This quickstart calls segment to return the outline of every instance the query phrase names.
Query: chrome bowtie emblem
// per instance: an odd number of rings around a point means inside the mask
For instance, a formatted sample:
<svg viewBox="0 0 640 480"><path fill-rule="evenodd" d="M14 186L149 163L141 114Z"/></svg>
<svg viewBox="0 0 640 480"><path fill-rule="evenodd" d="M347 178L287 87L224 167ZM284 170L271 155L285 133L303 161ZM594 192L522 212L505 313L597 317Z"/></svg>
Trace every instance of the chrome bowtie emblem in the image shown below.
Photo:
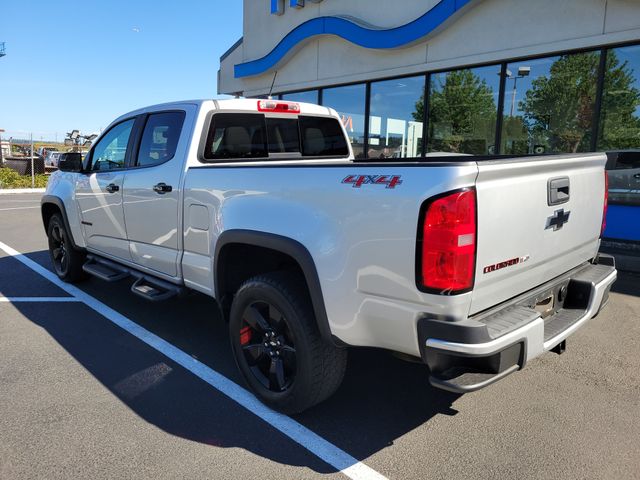
<svg viewBox="0 0 640 480"><path fill-rule="evenodd" d="M547 218L547 221L545 229L553 228L553 231L556 231L562 228L564 224L566 224L569 220L570 215L570 211L565 212L563 208L555 211L553 215Z"/></svg>

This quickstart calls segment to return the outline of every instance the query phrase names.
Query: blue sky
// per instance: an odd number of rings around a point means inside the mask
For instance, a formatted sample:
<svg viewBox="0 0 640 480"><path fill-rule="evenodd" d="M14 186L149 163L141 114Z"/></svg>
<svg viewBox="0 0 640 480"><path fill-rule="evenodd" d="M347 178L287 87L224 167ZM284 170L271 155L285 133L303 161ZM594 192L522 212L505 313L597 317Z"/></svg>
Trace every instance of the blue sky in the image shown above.
<svg viewBox="0 0 640 480"><path fill-rule="evenodd" d="M62 139L66 131L76 128L89 133L105 127L117 116L138 107L173 100L216 97L219 58L242 34L242 1L168 0L55 1L2 0L0 15L0 42L6 42L7 55L0 59L0 128L15 136L32 131L35 139Z"/></svg>

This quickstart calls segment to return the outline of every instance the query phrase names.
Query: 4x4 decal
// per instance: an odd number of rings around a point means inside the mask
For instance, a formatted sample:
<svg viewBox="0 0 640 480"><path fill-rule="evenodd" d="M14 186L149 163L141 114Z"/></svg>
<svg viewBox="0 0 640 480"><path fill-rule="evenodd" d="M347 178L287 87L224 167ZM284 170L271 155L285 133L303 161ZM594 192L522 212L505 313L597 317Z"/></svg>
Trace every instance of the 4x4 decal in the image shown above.
<svg viewBox="0 0 640 480"><path fill-rule="evenodd" d="M375 185L385 185L387 188L392 189L403 183L400 175L347 175L342 181L343 184L352 184L352 188L360 188L364 185L370 184Z"/></svg>

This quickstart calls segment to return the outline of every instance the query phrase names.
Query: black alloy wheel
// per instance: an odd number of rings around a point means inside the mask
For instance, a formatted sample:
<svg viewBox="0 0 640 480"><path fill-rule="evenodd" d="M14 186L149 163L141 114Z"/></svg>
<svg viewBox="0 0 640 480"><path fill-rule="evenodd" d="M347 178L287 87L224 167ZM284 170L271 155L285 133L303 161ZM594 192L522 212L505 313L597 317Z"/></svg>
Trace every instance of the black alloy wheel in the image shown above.
<svg viewBox="0 0 640 480"><path fill-rule="evenodd" d="M54 223L50 229L49 246L52 260L56 273L61 277L65 276L69 270L69 255L67 251L68 240L66 237L66 233L62 227L57 223Z"/></svg>
<svg viewBox="0 0 640 480"><path fill-rule="evenodd" d="M323 338L320 334L304 279L295 273L280 271L256 276L245 281L238 289L233 299L229 316L229 332L232 350L239 369L248 385L260 400L272 408L286 414L299 413L321 402L333 394L340 384L346 368L347 352L345 348L340 348Z"/></svg>
<svg viewBox="0 0 640 480"><path fill-rule="evenodd" d="M54 214L49 220L47 227L48 241L50 257L55 271L58 277L64 281L72 283L80 281L86 278L86 274L83 272L82 267L86 259L86 254L81 250L74 248L70 235L60 214Z"/></svg>
<svg viewBox="0 0 640 480"><path fill-rule="evenodd" d="M266 388L273 392L283 392L294 383L296 371L296 352L291 332L284 316L277 307L266 302L259 301L248 305L242 316L242 326L240 330L240 344L246 361L256 379Z"/></svg>

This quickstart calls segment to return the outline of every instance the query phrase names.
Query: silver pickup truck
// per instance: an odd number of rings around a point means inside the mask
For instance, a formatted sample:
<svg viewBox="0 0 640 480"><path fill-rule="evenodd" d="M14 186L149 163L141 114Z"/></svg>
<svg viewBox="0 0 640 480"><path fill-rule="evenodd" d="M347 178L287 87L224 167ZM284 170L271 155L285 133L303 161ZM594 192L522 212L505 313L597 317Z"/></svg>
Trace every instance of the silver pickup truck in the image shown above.
<svg viewBox="0 0 640 480"><path fill-rule="evenodd" d="M105 130L84 159L68 157L51 177L42 202L42 216L56 273L64 281L77 282L90 275L106 281L130 281L132 293L155 302L195 290L216 299L229 325L230 340L239 369L254 393L269 406L286 413L300 412L331 396L343 380L349 347L379 347L413 357L427 364L432 385L458 393L480 389L523 367L530 360L547 351L563 352L566 338L599 312L617 275L612 257L597 254L607 206L605 155L593 154L514 158L455 156L366 160L354 159L344 128L334 110L314 105L270 100L237 99L192 101L153 106L122 115Z"/></svg>

